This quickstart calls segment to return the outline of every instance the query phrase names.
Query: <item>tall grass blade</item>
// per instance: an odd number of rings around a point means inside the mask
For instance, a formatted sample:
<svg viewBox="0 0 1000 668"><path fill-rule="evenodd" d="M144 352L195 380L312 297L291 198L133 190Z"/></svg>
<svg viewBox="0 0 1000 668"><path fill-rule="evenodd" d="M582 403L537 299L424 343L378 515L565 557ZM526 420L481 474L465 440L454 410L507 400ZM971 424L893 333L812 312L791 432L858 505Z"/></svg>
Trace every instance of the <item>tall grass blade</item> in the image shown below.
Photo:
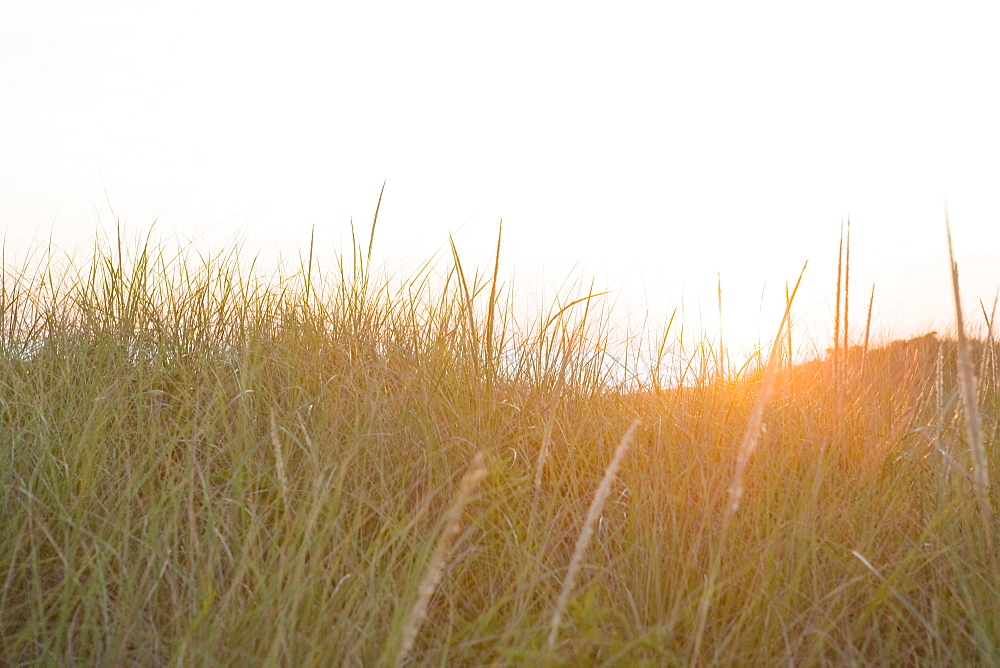
<svg viewBox="0 0 1000 668"><path fill-rule="evenodd" d="M791 308L807 266L808 261L802 269L788 301L777 335L770 351L761 389L750 415L738 453L737 465L732 484L729 489L729 502L725 516L727 521L737 510L744 491L744 480L746 469L750 458L757 447L763 421L763 411L773 392L782 338L785 329L791 327L790 318Z"/></svg>
<svg viewBox="0 0 1000 668"><path fill-rule="evenodd" d="M986 451L983 443L976 380L971 359L970 347L965 330L960 294L958 265L954 258L952 238L948 216L946 210L946 228L951 276L956 314L956 325L958 344L958 370L960 390L966 419L966 434L973 457L973 476L983 528L991 561L995 562L992 531L993 514L989 499L989 482Z"/></svg>
<svg viewBox="0 0 1000 668"><path fill-rule="evenodd" d="M491 287L488 304L485 338L487 373L487 384L488 390L491 394L496 373L497 352L494 334L495 318L497 305L498 281L503 222L501 218L498 231L493 273L491 283Z"/></svg>
<svg viewBox="0 0 1000 668"><path fill-rule="evenodd" d="M719 365L718 374L721 381L726 375L726 363L725 365L726 351L723 335L723 313L722 298L721 273L717 273L717 292L718 302L719 324Z"/></svg>
<svg viewBox="0 0 1000 668"><path fill-rule="evenodd" d="M561 399L567 370L571 362L573 354L573 345L575 340L574 336L569 336L566 342L558 377L552 391L546 416L536 469L534 484L536 492L540 493L542 488L542 481L544 469L547 461L551 445L557 407Z"/></svg>
<svg viewBox="0 0 1000 668"><path fill-rule="evenodd" d="M850 283L849 279L850 275L850 232L851 224L849 216L847 222L845 257L844 270L844 284L843 288L844 292L843 329L843 345L842 349L845 357L849 354L850 347L849 334L849 293Z"/></svg>
<svg viewBox="0 0 1000 668"><path fill-rule="evenodd" d="M478 331L475 318L473 297L468 284L458 251L453 238L449 236L449 241L455 267L464 302L464 311L467 317L468 327L467 338L475 370L475 377L479 378L480 365L481 361L480 354L480 344Z"/></svg>
<svg viewBox="0 0 1000 668"><path fill-rule="evenodd" d="M839 380L841 361L840 341L841 333L841 325L842 313L841 309L842 287L843 256L844 234L843 223L841 224L840 241L838 247L838 256L835 309L834 338L833 344L834 374L839 388Z"/></svg>
<svg viewBox="0 0 1000 668"><path fill-rule="evenodd" d="M374 238L381 202L383 198L386 181L384 181L382 186L374 215L369 237L369 242L367 252L367 263L370 264L372 255Z"/></svg>
<svg viewBox="0 0 1000 668"><path fill-rule="evenodd" d="M699 659L708 614L713 601L715 584L721 562L721 556L728 534L731 521L737 510L744 491L746 469L750 459L757 447L763 422L763 412L773 392L780 350L783 343L784 328L790 326L791 308L808 264L807 261L803 267L786 305L785 311L769 354L760 391L751 411L738 452L736 469L729 490L729 501L724 512L720 534L720 544L714 552L707 576L707 580L700 604L691 656L693 663Z"/></svg>
<svg viewBox="0 0 1000 668"><path fill-rule="evenodd" d="M447 511L445 527L436 544L434 552L428 564L427 570L418 588L418 595L402 629L402 639L394 665L398 667L403 665L412 649L421 627L426 618L428 605L441 579L453 545L461 530L461 521L464 510L480 483L487 476L487 470L484 453L480 450L474 457L467 471L461 480L458 491L452 504Z"/></svg>
<svg viewBox="0 0 1000 668"><path fill-rule="evenodd" d="M594 530L611 490L611 486L626 452L634 437L636 431L641 421L636 417L631 424L617 447L594 496L582 529L577 539L573 555L563 582L560 594L551 622L547 645L550 651L554 648L562 619L585 553L593 536Z"/></svg>
<svg viewBox="0 0 1000 668"><path fill-rule="evenodd" d="M787 352L787 364L789 369L793 368L794 362L793 355L792 332L792 327L786 327L785 330L786 334ZM789 292L789 286L786 280L785 287L786 309L790 307L791 300Z"/></svg>
<svg viewBox="0 0 1000 668"><path fill-rule="evenodd" d="M555 413L564 388L567 371L573 362L574 346L578 335L574 332L565 335L560 344L563 348L560 371L550 399L537 463L534 484L536 492L541 492L543 472L548 458L555 421ZM545 336L550 326L571 308L580 303L585 303L585 312L580 326L585 326L590 305L592 299L607 294L607 292L595 293L591 289L590 293L585 297L574 300L560 309L548 319L542 327L539 335L540 339Z"/></svg>
<svg viewBox="0 0 1000 668"><path fill-rule="evenodd" d="M862 353L861 371L861 375L864 376L866 371L870 340L870 331L872 316L872 310L874 297L875 287L873 282L867 313L865 331Z"/></svg>

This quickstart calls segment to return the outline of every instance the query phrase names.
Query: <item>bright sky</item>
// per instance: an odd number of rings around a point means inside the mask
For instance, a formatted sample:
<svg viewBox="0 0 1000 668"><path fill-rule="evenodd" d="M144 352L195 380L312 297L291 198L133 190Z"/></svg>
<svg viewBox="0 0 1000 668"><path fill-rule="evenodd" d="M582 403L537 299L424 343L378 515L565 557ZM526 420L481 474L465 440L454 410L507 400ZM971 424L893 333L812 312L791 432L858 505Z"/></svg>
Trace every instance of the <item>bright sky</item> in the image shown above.
<svg viewBox="0 0 1000 668"><path fill-rule="evenodd" d="M771 335L780 317L785 285L810 260L795 315L820 342L831 331L837 243L841 220L852 220L852 319L860 339L868 293L875 282L875 331L903 335L951 323L943 209L947 200L967 307L991 306L1000 281L1000 102L995 69L1000 60L1000 11L995 3L835 2L706 2L302 3L4 0L0 7L0 221L9 250L50 238L66 249L91 241L98 224L113 229L116 215L134 229L159 226L216 247L243 232L248 252L293 254L306 247L314 224L321 250L344 247L350 218L367 230L383 181L387 181L376 243L392 262L404 264L443 249L451 232L470 263L487 265L499 220L504 220L504 264L525 296L548 298L570 273L614 291L620 306L658 318L683 303L690 326L716 332L716 274L722 274L726 336L746 342Z"/></svg>

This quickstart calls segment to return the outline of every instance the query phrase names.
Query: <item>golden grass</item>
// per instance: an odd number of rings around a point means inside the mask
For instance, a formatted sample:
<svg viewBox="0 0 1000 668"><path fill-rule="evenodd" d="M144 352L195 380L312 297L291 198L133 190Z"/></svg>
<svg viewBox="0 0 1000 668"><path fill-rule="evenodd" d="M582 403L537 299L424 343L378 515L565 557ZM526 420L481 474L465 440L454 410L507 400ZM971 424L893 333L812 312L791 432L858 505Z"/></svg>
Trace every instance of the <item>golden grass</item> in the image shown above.
<svg viewBox="0 0 1000 668"><path fill-rule="evenodd" d="M972 473L976 488L976 497L979 508L987 554L995 576L1000 575L998 570L993 538L993 528L994 514L989 497L989 489L990 485L986 452L983 441L979 405L979 395L966 333L960 295L958 265L954 258L951 230L946 212L946 227L949 259L956 315L957 349L957 366L960 392L965 416L965 423L968 445L972 455L973 464Z"/></svg>
<svg viewBox="0 0 1000 668"><path fill-rule="evenodd" d="M480 451L476 453L468 470L461 480L456 496L446 515L446 523L429 562L426 573L418 588L418 595L402 629L402 638L395 662L396 667L403 665L412 649L418 633L426 618L427 609L433 594L443 576L446 563L455 541L461 530L462 514L479 484L487 473L484 454Z"/></svg>
<svg viewBox="0 0 1000 668"><path fill-rule="evenodd" d="M4 271L0 289L0 664L22 664L561 665L990 664L1000 660L1000 593L992 550L1000 395L990 317L985 340L931 336L883 344L868 341L853 347L847 315L838 311L834 355L794 365L787 323L766 349L742 363L678 327L621 342L610 340L610 314L599 294L557 299L550 311L519 322L496 262L484 275L462 266L456 246L446 266L425 265L415 276L388 278L371 265L374 227L327 270L313 246L297 271L262 276L234 251L214 255L120 237L80 262L52 254ZM979 435L968 431L978 408ZM786 298L790 323L794 289Z"/></svg>
<svg viewBox="0 0 1000 668"><path fill-rule="evenodd" d="M593 536L595 527L603 510L611 490L611 486L617 474L626 451L631 443L640 424L639 420L635 418L615 450L613 456L596 491L575 546L574 551L565 575L557 604L553 614L547 644L549 650L553 650L558 634L560 624L575 583L585 553Z"/></svg>

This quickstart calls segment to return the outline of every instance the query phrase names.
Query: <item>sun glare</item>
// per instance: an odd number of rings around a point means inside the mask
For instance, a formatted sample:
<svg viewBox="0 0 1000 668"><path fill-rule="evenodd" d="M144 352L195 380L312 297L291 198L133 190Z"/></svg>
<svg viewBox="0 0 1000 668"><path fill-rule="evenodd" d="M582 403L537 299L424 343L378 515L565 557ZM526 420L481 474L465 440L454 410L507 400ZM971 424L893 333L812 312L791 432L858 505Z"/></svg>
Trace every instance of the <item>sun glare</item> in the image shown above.
<svg viewBox="0 0 1000 668"><path fill-rule="evenodd" d="M312 2L3 0L0 4L0 435L0 665L996 665L1000 656L1000 562L996 548L1000 386L996 318L1000 248L1000 97L996 91L1000 10L988 3L804 2Z"/></svg>

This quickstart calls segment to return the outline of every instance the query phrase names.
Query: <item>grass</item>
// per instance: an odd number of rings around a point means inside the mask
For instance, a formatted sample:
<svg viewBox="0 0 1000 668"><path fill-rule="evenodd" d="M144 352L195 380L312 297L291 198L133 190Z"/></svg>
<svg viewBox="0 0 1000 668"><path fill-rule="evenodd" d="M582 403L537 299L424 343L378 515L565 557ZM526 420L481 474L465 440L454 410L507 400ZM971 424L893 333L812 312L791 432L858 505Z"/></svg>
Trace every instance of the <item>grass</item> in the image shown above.
<svg viewBox="0 0 1000 668"><path fill-rule="evenodd" d="M3 522L0 531L0 664L536 665L989 664L1000 662L1000 599L992 551L1000 395L994 342L927 337L872 348L850 345L846 317L830 357L794 367L778 363L792 334L777 327L769 371L761 353L742 366L716 349L689 355L669 327L652 341L625 341L630 360L680 358L676 371L615 365L608 317L593 292L560 301L532 322L519 321L496 266L482 276L463 267L456 247L444 269L429 264L410 277L382 278L371 268L371 239L356 241L327 274L312 247L298 270L263 277L235 251L214 256L119 238L79 265L51 256L4 270L0 292L0 474ZM970 401L977 407L981 443L970 443L965 429Z"/></svg>

